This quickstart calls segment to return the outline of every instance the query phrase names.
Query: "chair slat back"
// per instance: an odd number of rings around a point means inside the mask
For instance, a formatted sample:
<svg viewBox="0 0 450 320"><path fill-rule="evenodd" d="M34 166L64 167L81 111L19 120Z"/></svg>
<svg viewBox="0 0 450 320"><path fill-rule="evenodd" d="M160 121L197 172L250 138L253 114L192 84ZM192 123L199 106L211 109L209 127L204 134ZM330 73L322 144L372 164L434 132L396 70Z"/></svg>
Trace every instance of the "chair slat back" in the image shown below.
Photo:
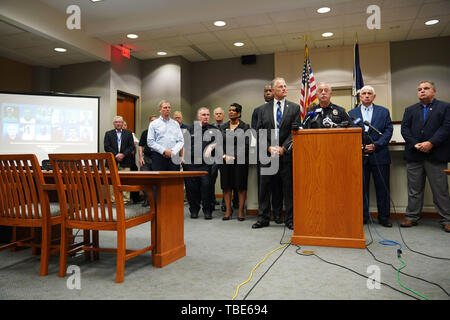
<svg viewBox="0 0 450 320"><path fill-rule="evenodd" d="M122 194L119 192L117 187L120 183L116 164L112 153L98 153L92 154L82 153L80 154L50 154L49 158L54 175L62 210L66 214L65 218L72 221L103 222L109 222L113 221L113 209L110 191L110 187L113 188L116 202L123 202ZM109 171L110 179L108 179L107 171Z"/></svg>
<svg viewBox="0 0 450 320"><path fill-rule="evenodd" d="M8 155L0 155L0 218L19 219L40 219L40 210L42 210L42 217L49 218L48 196L43 190L44 180L38 160L34 154L12 154Z"/></svg>

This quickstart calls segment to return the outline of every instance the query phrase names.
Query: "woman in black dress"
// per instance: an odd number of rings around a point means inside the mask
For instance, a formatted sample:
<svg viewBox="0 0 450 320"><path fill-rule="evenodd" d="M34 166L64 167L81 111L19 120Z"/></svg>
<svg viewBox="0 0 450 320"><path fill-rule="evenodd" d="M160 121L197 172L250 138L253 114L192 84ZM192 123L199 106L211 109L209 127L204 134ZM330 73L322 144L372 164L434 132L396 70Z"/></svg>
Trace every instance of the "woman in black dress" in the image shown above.
<svg viewBox="0 0 450 320"><path fill-rule="evenodd" d="M242 106L236 103L232 103L229 108L229 121L222 125L221 129L224 139L223 143L224 157L223 163L220 167L221 186L226 207L226 212L222 220L227 220L231 219L232 213L231 198L232 194L232 190L238 190L239 207L238 216L239 221L245 220L244 215L244 206L247 194L248 160L248 154L250 137L244 133L251 127L240 119L242 110Z"/></svg>

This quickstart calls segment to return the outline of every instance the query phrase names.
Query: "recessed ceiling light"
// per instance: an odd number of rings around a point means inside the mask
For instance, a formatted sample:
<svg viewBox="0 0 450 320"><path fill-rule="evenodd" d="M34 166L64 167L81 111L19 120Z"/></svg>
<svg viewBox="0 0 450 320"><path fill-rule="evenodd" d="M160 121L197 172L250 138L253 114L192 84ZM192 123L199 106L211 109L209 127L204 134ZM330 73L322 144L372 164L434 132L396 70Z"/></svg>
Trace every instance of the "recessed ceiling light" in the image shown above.
<svg viewBox="0 0 450 320"><path fill-rule="evenodd" d="M316 12L321 13L326 13L331 11L332 10L328 7L322 7L316 10L318 11Z"/></svg>
<svg viewBox="0 0 450 320"><path fill-rule="evenodd" d="M128 34L127 33L127 38L133 39L137 39L139 36L135 34L130 34L132 33Z"/></svg>
<svg viewBox="0 0 450 320"><path fill-rule="evenodd" d="M239 47L244 46L244 43L242 42L235 42L234 45L235 46Z"/></svg>
<svg viewBox="0 0 450 320"><path fill-rule="evenodd" d="M431 20L427 21L426 20L425 25L433 25L439 23L440 21L436 19Z"/></svg>
<svg viewBox="0 0 450 320"><path fill-rule="evenodd" d="M321 35L324 37L330 37L334 35L332 32L326 32Z"/></svg>
<svg viewBox="0 0 450 320"><path fill-rule="evenodd" d="M65 52L68 50L64 48L62 48L56 47L58 48L54 48L54 51L61 52Z"/></svg>
<svg viewBox="0 0 450 320"><path fill-rule="evenodd" d="M214 24L215 26L222 27L226 25L226 22L224 21L215 21Z"/></svg>
<svg viewBox="0 0 450 320"><path fill-rule="evenodd" d="M157 55L163 56L168 54L166 53L168 52L163 51L159 51L158 53L157 51Z"/></svg>
<svg viewBox="0 0 450 320"><path fill-rule="evenodd" d="M91 0L91 2L95 2L94 3L96 2L100 2L104 0Z"/></svg>

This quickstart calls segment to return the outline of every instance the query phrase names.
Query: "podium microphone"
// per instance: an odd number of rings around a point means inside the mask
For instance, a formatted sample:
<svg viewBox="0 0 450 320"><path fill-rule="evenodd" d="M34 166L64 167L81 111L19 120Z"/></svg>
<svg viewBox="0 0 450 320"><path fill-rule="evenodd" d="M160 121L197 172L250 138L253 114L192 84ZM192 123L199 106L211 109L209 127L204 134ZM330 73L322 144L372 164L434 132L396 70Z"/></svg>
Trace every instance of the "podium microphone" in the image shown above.
<svg viewBox="0 0 450 320"><path fill-rule="evenodd" d="M316 112L314 111L312 111L308 113L303 121L301 126L303 129L308 120L310 120L310 119L315 117L316 116Z"/></svg>
<svg viewBox="0 0 450 320"><path fill-rule="evenodd" d="M364 121L365 126L366 125L371 129L380 135L383 136L383 134L377 129L370 124L370 122L366 121Z"/></svg>
<svg viewBox="0 0 450 320"><path fill-rule="evenodd" d="M324 127L329 128L337 127L337 126L330 118L326 117L326 118L322 120L324 121L322 123Z"/></svg>

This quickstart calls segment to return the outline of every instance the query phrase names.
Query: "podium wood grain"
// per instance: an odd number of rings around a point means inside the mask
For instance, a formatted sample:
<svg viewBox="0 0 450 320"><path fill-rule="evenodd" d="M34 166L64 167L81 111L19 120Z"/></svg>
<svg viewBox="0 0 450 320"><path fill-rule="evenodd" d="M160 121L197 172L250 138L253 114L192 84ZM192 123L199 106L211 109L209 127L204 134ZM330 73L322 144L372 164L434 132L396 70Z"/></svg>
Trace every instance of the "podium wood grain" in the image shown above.
<svg viewBox="0 0 450 320"><path fill-rule="evenodd" d="M361 128L352 128L340 129L331 129L298 130L293 132L293 183L294 227L292 239L292 243L302 245L325 246L357 248L365 248L365 241L363 227L361 134Z"/></svg>

